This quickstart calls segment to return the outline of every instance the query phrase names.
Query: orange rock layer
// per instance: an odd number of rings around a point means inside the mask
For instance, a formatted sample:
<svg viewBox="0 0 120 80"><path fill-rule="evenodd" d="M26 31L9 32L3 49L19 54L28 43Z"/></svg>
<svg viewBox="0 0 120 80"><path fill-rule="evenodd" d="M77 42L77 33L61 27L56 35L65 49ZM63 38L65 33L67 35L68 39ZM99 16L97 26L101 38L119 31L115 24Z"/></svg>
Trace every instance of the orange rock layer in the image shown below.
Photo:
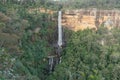
<svg viewBox="0 0 120 80"><path fill-rule="evenodd" d="M114 26L119 27L120 25L120 11L118 10L100 10L94 9L86 10L80 9L82 10L71 10L71 11L69 10L64 12L63 15L62 21L62 25L70 29L75 31L87 29L87 28L92 29L97 29L100 25L104 24L103 25L109 29L110 29Z"/></svg>

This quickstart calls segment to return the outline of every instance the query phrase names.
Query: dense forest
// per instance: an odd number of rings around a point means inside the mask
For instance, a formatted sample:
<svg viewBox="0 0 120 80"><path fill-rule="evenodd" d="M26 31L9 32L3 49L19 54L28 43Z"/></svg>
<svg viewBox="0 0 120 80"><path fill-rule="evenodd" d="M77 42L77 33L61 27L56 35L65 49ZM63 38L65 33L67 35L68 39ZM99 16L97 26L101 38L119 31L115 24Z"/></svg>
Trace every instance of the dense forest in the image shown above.
<svg viewBox="0 0 120 80"><path fill-rule="evenodd" d="M74 9L89 8L112 9L119 9L120 7L120 0L70 0L72 1L64 0L55 1L53 0L0 0L0 80L120 80L120 29L117 27L115 27L110 30L109 30L104 26L103 25L99 26L97 30L91 30L89 29L77 31L75 32L66 28L64 28L64 37L65 45L62 50L62 58L61 63L57 64L52 72L49 71L49 68L48 55L55 53L55 49L53 45L55 43L57 43L57 15L58 17L57 11L61 9L61 10ZM55 11L55 13L49 14L51 13L47 12L48 8L51 11ZM45 10L46 12L39 11L40 8Z"/></svg>

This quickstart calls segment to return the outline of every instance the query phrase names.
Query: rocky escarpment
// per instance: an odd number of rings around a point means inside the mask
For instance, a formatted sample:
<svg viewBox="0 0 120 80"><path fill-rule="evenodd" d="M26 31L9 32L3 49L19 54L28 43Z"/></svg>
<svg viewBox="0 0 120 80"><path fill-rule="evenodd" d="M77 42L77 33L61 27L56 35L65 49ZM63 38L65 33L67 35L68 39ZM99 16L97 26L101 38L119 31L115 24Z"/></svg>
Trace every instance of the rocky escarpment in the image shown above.
<svg viewBox="0 0 120 80"><path fill-rule="evenodd" d="M111 29L113 27L119 27L120 25L120 11L118 10L102 10L94 9L90 9L84 10L86 9L82 9L78 10L68 10L63 13L63 16L62 25L70 29L75 31L87 29L86 28L92 29L96 29L100 26L102 25L108 28L109 29Z"/></svg>

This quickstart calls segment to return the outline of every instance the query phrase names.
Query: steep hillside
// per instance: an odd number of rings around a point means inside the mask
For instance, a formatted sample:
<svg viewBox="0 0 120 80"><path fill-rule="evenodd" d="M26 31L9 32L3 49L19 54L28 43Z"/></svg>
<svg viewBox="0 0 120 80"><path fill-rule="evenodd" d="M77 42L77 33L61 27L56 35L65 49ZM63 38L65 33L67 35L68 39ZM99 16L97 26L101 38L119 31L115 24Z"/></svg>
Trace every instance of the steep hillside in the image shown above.
<svg viewBox="0 0 120 80"><path fill-rule="evenodd" d="M14 14L17 14L13 12L8 14L7 15L1 12L0 13L0 45L1 43L0 47L4 47L5 48L10 52L15 53L15 52L19 52L18 45L19 47L19 41L22 36L22 35L24 31L25 27L27 27L28 22L25 20L18 18L20 17Z"/></svg>

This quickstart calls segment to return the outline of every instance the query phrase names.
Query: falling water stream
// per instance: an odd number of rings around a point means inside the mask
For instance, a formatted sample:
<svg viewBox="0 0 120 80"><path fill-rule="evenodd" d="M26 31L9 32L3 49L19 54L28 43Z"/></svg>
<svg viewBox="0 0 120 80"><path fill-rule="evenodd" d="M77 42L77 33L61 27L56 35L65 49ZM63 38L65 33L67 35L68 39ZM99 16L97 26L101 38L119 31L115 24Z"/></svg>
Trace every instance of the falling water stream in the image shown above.
<svg viewBox="0 0 120 80"><path fill-rule="evenodd" d="M62 24L61 26L62 13L60 10L58 13L58 40L56 46L57 44L57 49L56 53L57 57L55 56L50 56L49 59L49 72L51 73L54 68L55 65L60 63L61 61L61 54L63 42L62 39L62 34L63 36L62 31Z"/></svg>
<svg viewBox="0 0 120 80"><path fill-rule="evenodd" d="M62 12L60 10L58 13L58 46L61 47L62 45L62 29L61 22L61 18Z"/></svg>

